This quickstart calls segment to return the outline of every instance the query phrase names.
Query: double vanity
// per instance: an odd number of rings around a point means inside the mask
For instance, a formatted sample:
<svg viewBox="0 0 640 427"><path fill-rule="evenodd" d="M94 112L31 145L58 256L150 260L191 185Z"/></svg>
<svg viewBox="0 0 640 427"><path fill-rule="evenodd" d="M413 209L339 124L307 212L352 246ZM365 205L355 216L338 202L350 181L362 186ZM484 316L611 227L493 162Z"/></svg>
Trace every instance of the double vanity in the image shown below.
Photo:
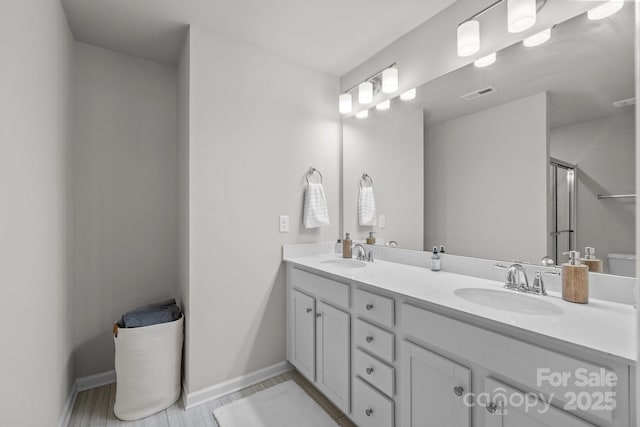
<svg viewBox="0 0 640 427"><path fill-rule="evenodd" d="M551 289L546 296L527 294L505 289L503 282L447 271L447 259L443 259L443 271L433 272L416 262L389 262L385 254L395 250L379 248L381 255L373 262L345 259L330 253L329 244L284 246L287 280L287 358L297 369L356 424L361 427L476 426L482 427L585 426L628 427L632 425L636 346L633 326L636 311L632 305L594 299L587 305L567 303Z"/></svg>

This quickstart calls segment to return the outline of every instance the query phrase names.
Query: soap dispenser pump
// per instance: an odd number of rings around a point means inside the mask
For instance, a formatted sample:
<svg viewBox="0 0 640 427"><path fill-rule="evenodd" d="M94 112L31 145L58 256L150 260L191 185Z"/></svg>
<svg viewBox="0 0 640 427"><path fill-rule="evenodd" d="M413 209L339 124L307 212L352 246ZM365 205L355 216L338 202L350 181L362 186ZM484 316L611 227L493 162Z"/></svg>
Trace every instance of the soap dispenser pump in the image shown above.
<svg viewBox="0 0 640 427"><path fill-rule="evenodd" d="M583 304L587 304L589 295L589 268L585 265L581 264L580 259L580 252L576 251L571 251L563 253L569 256L569 262L562 265L562 297L565 301Z"/></svg>
<svg viewBox="0 0 640 427"><path fill-rule="evenodd" d="M375 232L371 231L370 233L369 231L369 236L366 240L366 244L369 245L374 245L376 242L375 236Z"/></svg>
<svg viewBox="0 0 640 427"><path fill-rule="evenodd" d="M343 241L343 253L342 251L343 258L352 258L352 241L350 237L350 233L346 233L345 238Z"/></svg>
<svg viewBox="0 0 640 427"><path fill-rule="evenodd" d="M595 253L595 248L591 247L585 247L585 257L581 260L583 264L587 266L590 272L594 272L601 273L603 272L603 263L601 259L596 258Z"/></svg>
<svg viewBox="0 0 640 427"><path fill-rule="evenodd" d="M434 245L431 260L431 270L434 271L440 271L441 267L441 259L438 253L438 248Z"/></svg>

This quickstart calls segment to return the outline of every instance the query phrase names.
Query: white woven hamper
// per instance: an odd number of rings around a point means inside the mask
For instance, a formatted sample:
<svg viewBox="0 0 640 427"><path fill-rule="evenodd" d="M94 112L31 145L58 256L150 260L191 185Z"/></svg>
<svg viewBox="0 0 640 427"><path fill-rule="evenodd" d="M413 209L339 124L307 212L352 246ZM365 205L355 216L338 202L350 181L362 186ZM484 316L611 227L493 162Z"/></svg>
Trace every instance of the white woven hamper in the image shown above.
<svg viewBox="0 0 640 427"><path fill-rule="evenodd" d="M129 421L143 418L168 408L179 399L181 392L181 363L183 340L183 316L176 321L138 328L118 328L114 336L115 350L115 366L117 381L117 387L114 412L119 419Z"/></svg>

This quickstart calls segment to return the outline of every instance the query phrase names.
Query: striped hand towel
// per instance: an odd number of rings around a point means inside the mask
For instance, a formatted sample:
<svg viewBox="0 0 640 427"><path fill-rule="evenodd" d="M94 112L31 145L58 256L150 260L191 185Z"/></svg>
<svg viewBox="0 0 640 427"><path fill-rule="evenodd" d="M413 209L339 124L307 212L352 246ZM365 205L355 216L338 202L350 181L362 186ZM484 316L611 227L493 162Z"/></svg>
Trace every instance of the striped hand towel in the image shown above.
<svg viewBox="0 0 640 427"><path fill-rule="evenodd" d="M315 228L328 225L330 224L327 204L322 184L318 183L308 183L305 193L304 204L303 222L306 229Z"/></svg>
<svg viewBox="0 0 640 427"><path fill-rule="evenodd" d="M377 221L376 208L376 204L373 189L371 186L361 186L360 188L358 200L358 218L360 226L375 226Z"/></svg>

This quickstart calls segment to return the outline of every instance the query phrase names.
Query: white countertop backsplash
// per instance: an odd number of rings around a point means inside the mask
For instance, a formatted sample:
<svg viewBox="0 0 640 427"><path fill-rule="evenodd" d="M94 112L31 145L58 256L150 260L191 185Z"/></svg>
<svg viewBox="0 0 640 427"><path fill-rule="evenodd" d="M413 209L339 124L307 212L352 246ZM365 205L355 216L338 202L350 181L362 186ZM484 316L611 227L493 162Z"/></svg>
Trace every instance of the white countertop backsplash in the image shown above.
<svg viewBox="0 0 640 427"><path fill-rule="evenodd" d="M637 311L632 304L634 296L635 279L590 273L590 302L586 305L569 303L561 299L561 282L559 276L543 276L549 295L545 297L521 294L526 297L535 299L542 298L562 309L564 314L543 316L504 311L467 301L455 295L456 289L467 288L503 289L506 270L493 267L497 263L509 266L510 262L505 262L463 257L446 254L442 255L442 272L433 272L429 269L431 253L374 246L377 259L364 268L348 269L322 262L339 257L334 254L335 241L313 244L287 245L283 246L283 261L358 283L375 287L459 312L467 315L478 316L491 321L562 341L612 357L626 363L634 363L637 359L636 315ZM535 276L535 270L560 270L551 268L524 265L531 281Z"/></svg>

